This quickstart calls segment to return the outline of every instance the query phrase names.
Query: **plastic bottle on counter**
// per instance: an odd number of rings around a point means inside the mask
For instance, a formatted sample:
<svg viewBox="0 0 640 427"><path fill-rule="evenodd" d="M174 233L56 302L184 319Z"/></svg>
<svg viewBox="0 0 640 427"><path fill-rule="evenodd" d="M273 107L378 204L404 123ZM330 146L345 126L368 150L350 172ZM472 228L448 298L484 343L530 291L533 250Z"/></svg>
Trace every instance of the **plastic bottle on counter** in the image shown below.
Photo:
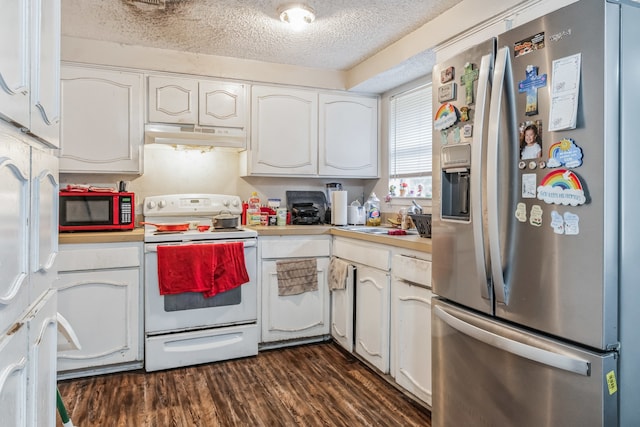
<svg viewBox="0 0 640 427"><path fill-rule="evenodd" d="M377 197L373 191L364 205L366 214L366 225L371 226L377 226L381 225L381 220L380 201Z"/></svg>
<svg viewBox="0 0 640 427"><path fill-rule="evenodd" d="M260 207L260 200L258 196L257 192L253 191L248 201L247 214L247 225L260 225L261 214Z"/></svg>

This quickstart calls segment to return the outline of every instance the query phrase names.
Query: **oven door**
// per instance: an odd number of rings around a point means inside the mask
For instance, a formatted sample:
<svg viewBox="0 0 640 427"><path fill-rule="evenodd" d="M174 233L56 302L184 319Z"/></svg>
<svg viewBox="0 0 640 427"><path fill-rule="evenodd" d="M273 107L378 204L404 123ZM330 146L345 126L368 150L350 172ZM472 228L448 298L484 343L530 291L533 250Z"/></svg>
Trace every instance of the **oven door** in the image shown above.
<svg viewBox="0 0 640 427"><path fill-rule="evenodd" d="M162 296L159 292L158 279L157 246L167 245L227 243L235 240L208 241L196 242L149 243L145 244L145 333L149 335L224 326L236 324L253 323L257 322L257 241L253 239L243 240L245 261L250 281L236 288L209 298L204 298L201 293L186 293Z"/></svg>

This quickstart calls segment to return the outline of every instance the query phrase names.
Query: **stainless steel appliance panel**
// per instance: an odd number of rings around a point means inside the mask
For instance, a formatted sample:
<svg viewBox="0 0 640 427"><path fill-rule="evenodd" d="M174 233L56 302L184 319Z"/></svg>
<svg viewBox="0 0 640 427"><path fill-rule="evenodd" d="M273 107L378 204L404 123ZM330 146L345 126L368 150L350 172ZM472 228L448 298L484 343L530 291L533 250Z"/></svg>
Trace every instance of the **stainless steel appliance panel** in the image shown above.
<svg viewBox="0 0 640 427"><path fill-rule="evenodd" d="M497 143L497 188L489 183L488 194L498 194L498 204L488 203L489 220L498 217L497 231L489 225L489 234L500 233L499 250L491 254L493 278L496 294L496 315L522 325L595 348L604 349L617 343L617 230L618 204L617 89L617 76L614 68L608 69L607 63L617 63L618 41L618 6L609 5L605 14L605 1L581 1L501 35L498 39L496 75L500 73L501 57L506 56L506 73L512 72L511 83L507 75L503 91L515 92L515 122L509 119L509 105L502 104L500 134L497 141L488 140L489 147ZM548 160L550 145L569 137L582 149L584 159L582 166L570 170L582 181L587 203L579 206L550 204L536 198L520 197L523 175L535 173L536 187L553 168L531 168L527 159L525 169L517 169L520 158L513 150L518 144L513 127L519 127L526 120L542 123L542 161ZM548 132L548 125L552 79L552 61L581 53L581 81L576 129ZM547 74L547 84L537 90L538 113L528 116L525 110L527 94L518 92L518 83L525 79L528 66L536 66L538 75ZM554 233L550 225L552 211L561 215L572 213L579 216L579 233L571 236ZM544 47L516 57L513 50L516 43L543 33ZM516 202L526 204L527 222L521 223L515 220ZM535 205L542 209L542 225L531 225L529 216ZM493 101L500 86L494 79ZM489 170L493 169L489 153Z"/></svg>
<svg viewBox="0 0 640 427"><path fill-rule="evenodd" d="M480 426L517 426L521 427L562 426L617 426L617 394L610 394L606 379L608 375L617 375L614 353L601 354L584 350L519 329L446 303L436 297L433 301L432 325L434 389L442 391L433 395L432 424L439 427Z"/></svg>
<svg viewBox="0 0 640 427"><path fill-rule="evenodd" d="M459 144L453 143L453 127L446 128L446 137L440 130L434 130L433 141L433 192L432 227L439 230L432 235L433 251L433 285L434 292L472 308L488 313L493 313L492 294L488 278L488 260L476 248L485 247L482 232L482 207L469 202L483 197L485 184L480 173L485 152L472 152L473 147L480 147L487 132L487 115L490 86L489 77L492 67L495 42L492 38L433 68L434 94L433 112L437 112L443 104L452 104L459 110L464 107L472 107L472 120L468 122L473 125L473 143L468 140ZM478 73L478 79L473 82L474 99L472 104L467 103L465 86L460 83L466 64L470 64ZM450 99L440 91L442 74L453 73L453 79L446 83L454 97ZM451 163L451 169L443 170L440 166L445 156ZM483 71L482 64L486 66Z"/></svg>

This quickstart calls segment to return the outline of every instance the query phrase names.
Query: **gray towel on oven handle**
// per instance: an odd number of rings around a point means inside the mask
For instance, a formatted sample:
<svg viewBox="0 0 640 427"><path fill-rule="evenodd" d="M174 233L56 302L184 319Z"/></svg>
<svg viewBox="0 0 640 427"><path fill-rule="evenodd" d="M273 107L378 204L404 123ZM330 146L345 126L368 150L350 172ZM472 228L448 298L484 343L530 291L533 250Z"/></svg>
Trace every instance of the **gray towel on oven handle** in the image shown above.
<svg viewBox="0 0 640 427"><path fill-rule="evenodd" d="M333 291L334 290L342 290L346 288L346 283L348 271L349 264L341 259L334 257L332 257L330 261L329 268L329 289Z"/></svg>
<svg viewBox="0 0 640 427"><path fill-rule="evenodd" d="M278 296L298 295L305 292L316 291L318 287L317 259L313 258L307 259L281 260L276 262L276 268L278 283Z"/></svg>

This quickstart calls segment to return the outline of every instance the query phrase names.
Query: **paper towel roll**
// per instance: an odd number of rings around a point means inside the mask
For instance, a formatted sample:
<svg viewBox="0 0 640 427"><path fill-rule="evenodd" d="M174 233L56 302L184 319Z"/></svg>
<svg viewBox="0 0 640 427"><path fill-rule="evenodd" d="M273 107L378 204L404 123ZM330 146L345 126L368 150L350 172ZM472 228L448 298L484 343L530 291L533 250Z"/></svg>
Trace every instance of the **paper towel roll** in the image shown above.
<svg viewBox="0 0 640 427"><path fill-rule="evenodd" d="M335 191L331 193L333 198L332 203L332 221L333 225L347 225L347 191Z"/></svg>

